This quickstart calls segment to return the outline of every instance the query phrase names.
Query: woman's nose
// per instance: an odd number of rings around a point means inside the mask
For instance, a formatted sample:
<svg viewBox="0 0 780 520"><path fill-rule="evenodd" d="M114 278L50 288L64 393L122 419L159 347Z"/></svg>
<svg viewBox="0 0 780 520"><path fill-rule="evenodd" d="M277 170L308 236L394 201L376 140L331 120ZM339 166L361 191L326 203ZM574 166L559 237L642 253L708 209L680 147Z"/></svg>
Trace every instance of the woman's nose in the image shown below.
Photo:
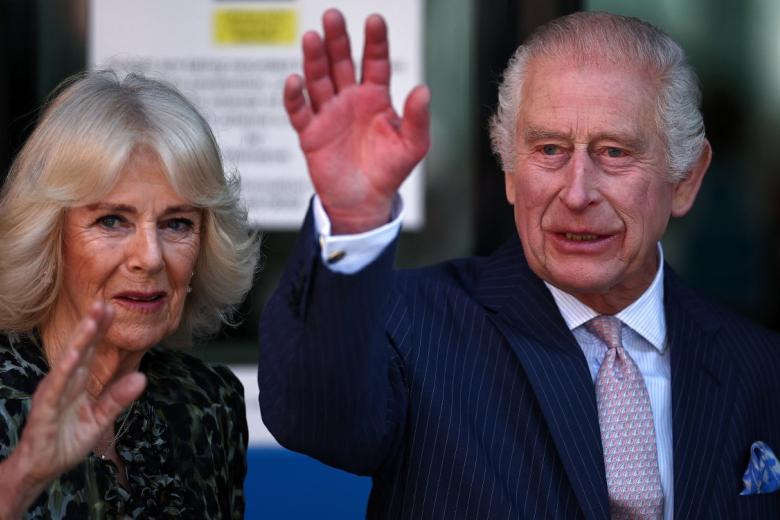
<svg viewBox="0 0 780 520"><path fill-rule="evenodd" d="M132 271L139 271L156 272L162 269L164 264L161 244L159 235L156 227L149 226L137 228L130 245L129 266Z"/></svg>

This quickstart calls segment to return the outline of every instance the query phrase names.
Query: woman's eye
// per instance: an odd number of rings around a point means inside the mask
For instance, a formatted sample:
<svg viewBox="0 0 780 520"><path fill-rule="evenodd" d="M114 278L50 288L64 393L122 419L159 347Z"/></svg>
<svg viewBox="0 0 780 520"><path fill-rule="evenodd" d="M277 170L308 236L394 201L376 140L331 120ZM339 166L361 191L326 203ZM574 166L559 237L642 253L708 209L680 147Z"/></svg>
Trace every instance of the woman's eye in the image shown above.
<svg viewBox="0 0 780 520"><path fill-rule="evenodd" d="M113 215L106 215L98 218L97 223L104 228L113 229L119 228L122 222L121 216Z"/></svg>
<svg viewBox="0 0 780 520"><path fill-rule="evenodd" d="M176 219L171 219L165 222L165 228L174 231L182 232L191 230L193 227L193 223L191 220L183 218L174 218Z"/></svg>

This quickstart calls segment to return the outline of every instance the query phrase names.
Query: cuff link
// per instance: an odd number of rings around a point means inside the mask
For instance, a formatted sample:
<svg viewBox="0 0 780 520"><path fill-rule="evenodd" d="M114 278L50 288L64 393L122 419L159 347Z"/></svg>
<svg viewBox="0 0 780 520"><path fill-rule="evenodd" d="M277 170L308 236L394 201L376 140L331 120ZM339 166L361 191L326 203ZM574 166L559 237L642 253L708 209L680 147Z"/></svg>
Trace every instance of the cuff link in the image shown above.
<svg viewBox="0 0 780 520"><path fill-rule="evenodd" d="M327 264L334 264L340 261L346 256L346 252L343 250L337 250L332 252L327 255Z"/></svg>

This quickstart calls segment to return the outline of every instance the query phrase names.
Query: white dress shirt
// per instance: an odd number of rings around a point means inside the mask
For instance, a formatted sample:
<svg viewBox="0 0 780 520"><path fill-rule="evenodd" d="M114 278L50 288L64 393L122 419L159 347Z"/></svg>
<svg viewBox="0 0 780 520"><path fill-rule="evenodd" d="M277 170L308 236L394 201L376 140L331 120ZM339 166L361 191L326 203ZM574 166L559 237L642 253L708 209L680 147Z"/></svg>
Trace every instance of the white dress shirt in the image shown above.
<svg viewBox="0 0 780 520"><path fill-rule="evenodd" d="M321 250L322 260L330 270L343 274L353 274L369 264L379 256L386 246L392 242L400 231L404 213L404 208L400 196L396 196L391 211L391 221L378 228L363 233L347 235L331 235L331 223L318 196L314 196L313 203L313 214L315 227Z"/></svg>
<svg viewBox="0 0 780 520"><path fill-rule="evenodd" d="M615 315L625 325L622 329L622 340L624 348L635 362L643 377L649 396L653 414L660 477L664 498L664 520L673 520L673 483L671 387L671 370L669 350L666 344L666 327L663 303L663 249L658 243L659 267L653 281L646 291L633 303ZM566 323L583 351L594 382L606 352L600 341L585 328L585 323L599 314L569 294L545 282L553 297Z"/></svg>
<svg viewBox="0 0 780 520"><path fill-rule="evenodd" d="M635 301L616 315L624 325L622 332L623 346L638 366L647 387L653 414L660 476L664 497L664 520L673 520L673 481L671 387L671 369L669 352L666 346L666 328L663 301L663 249L658 243L659 266L655 277L649 288ZM314 223L321 248L322 260L331 271L347 274L355 273L376 259L384 249L399 234L403 217L403 205L399 196L395 199L390 222L374 230L354 235L330 235L331 224L319 199L316 195L313 202ZM605 354L605 349L598 339L586 330L584 324L599 314L572 296L545 282L553 297L563 318L582 350L594 382Z"/></svg>

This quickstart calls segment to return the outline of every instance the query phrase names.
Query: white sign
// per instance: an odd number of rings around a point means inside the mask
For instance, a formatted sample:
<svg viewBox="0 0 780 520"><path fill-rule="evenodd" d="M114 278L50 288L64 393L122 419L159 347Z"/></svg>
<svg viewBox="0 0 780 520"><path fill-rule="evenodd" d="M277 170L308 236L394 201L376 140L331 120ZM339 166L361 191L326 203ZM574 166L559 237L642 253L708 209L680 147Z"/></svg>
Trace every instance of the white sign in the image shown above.
<svg viewBox="0 0 780 520"><path fill-rule="evenodd" d="M242 178L242 190L253 224L263 229L298 229L313 191L296 136L288 123L282 104L283 83L288 74L301 71L300 39L304 32L311 29L321 32L321 14L335 3L345 15L352 39L353 57L359 65L363 42L363 21L373 11L382 14L388 22L393 70L392 97L399 114L407 93L422 80L422 0L341 0L235 1L213 0L90 0L89 63L91 68L112 68L120 73L135 72L164 79L174 84L198 106L210 123L222 150L226 168L239 170ZM406 208L405 228L418 229L424 225L424 190L422 172L419 167L401 188Z"/></svg>

